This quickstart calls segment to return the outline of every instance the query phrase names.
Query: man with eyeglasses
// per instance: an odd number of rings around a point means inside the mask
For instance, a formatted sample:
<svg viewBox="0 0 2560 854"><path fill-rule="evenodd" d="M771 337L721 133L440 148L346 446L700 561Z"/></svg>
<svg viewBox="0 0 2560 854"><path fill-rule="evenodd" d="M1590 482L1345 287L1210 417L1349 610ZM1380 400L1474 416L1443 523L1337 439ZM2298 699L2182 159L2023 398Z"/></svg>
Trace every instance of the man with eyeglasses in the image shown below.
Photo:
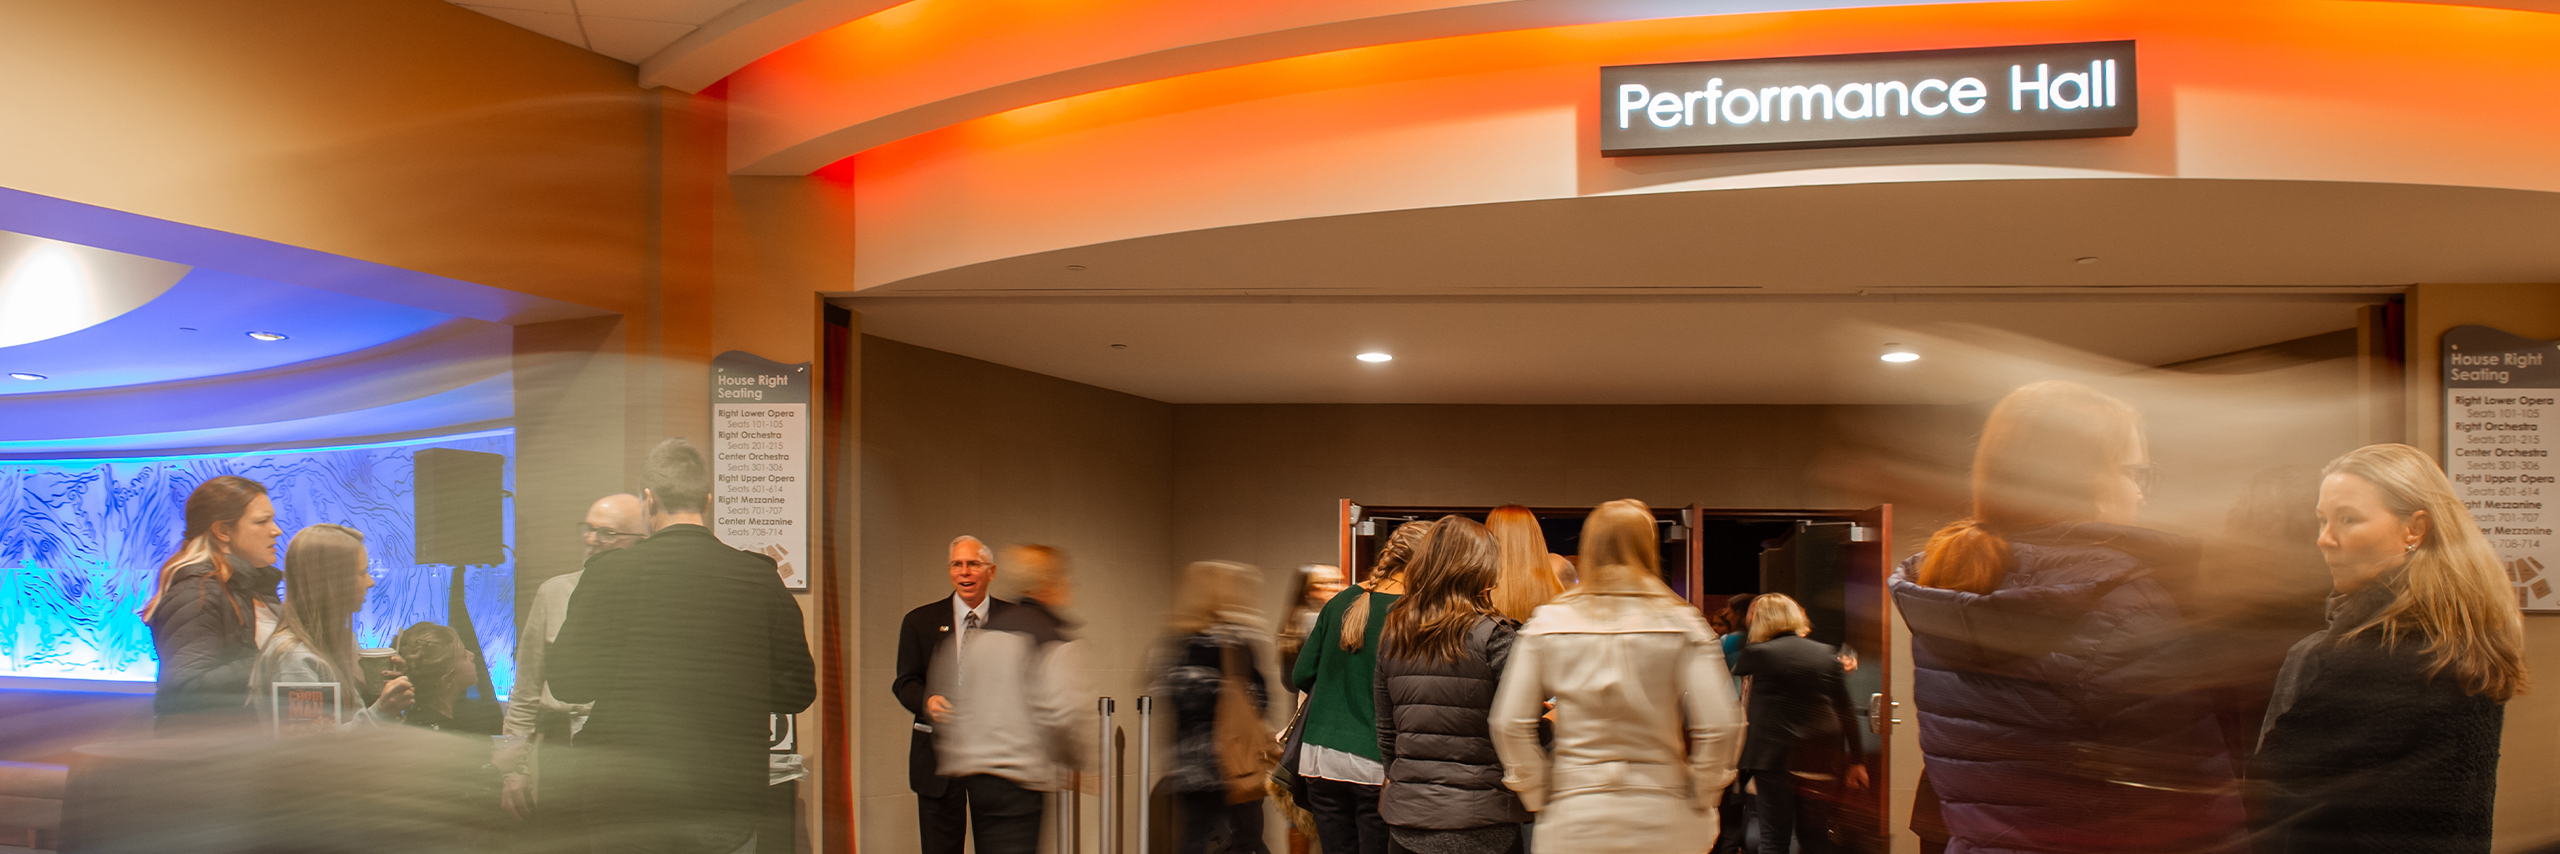
<svg viewBox="0 0 2560 854"><path fill-rule="evenodd" d="M563 766L572 758L567 743L588 715L589 704L566 704L553 697L543 671L545 655L556 636L583 568L545 579L527 611L517 646L517 679L512 688L503 732L505 739L492 764L506 771L500 793L501 805L510 815L536 823L531 832L544 847L582 845L584 838L566 816L568 799L559 796L557 781L566 779ZM584 558L624 548L645 539L642 500L627 493L598 498L588 509L579 527L585 547ZM544 768L548 768L551 807L545 807Z"/></svg>
<svg viewBox="0 0 2560 854"><path fill-rule="evenodd" d="M964 662L986 662L986 655L971 656L971 643L981 644L980 652L1022 645L1024 636L1040 647L1057 640L1055 623L1019 605L994 598L990 592L997 569L993 551L975 536L962 535L949 544L947 570L954 595L911 610L902 621L893 692L914 717L910 747L909 779L918 800L921 849L926 854L961 854L971 821L975 821L980 852L1028 851L1035 842L1043 807L1041 791L972 767L960 776L944 776L944 758L937 750L936 726L957 725L958 711L953 696L972 674L954 671ZM1004 679L1018 682L1026 673L1009 673ZM954 745L964 753L972 746Z"/></svg>

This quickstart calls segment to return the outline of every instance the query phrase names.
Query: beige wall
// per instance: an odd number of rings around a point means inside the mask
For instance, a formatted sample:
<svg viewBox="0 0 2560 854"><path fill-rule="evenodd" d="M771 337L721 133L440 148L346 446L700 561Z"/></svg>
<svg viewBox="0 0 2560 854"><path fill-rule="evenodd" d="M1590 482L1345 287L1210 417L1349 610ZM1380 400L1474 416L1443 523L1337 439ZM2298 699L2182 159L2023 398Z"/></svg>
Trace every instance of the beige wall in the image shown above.
<svg viewBox="0 0 2560 854"><path fill-rule="evenodd" d="M0 96L10 122L0 133L0 185L619 311L633 311L647 277L648 111L629 66L434 0L346 3L329 0L99 0L75 3L12 3L0 8L0 74L21 83Z"/></svg>
<svg viewBox="0 0 2560 854"><path fill-rule="evenodd" d="M1062 547L1072 560L1074 600L1070 612L1084 624L1092 694L1119 697L1119 728L1132 740L1137 730L1134 700L1152 679L1144 663L1170 600L1173 574L1171 458L1173 407L1167 404L869 336L861 338L862 489L860 605L858 833L863 849L882 853L916 849L916 808L905 777L911 717L891 693L899 625L907 610L951 596L944 564L950 539L966 532L1000 549L1010 544L1039 543ZM1086 835L1093 833L1092 799L1086 800ZM1124 768L1135 770L1134 753L1123 748Z"/></svg>
<svg viewBox="0 0 2560 854"><path fill-rule="evenodd" d="M2552 668L2560 662L2560 615L2528 615L2525 620L2528 666L2538 669L2540 689L2517 697L2507 705L2496 814L2496 851L2522 851L2560 839L2560 694L2554 694ZM2509 284L2505 285L2424 284L2413 287L2408 298L2408 437L2411 444L2432 454L2441 454L2442 414L2442 334L2454 326L2482 324L2531 338L2560 340L2560 285Z"/></svg>
<svg viewBox="0 0 2560 854"><path fill-rule="evenodd" d="M632 67L438 0L194 0L0 4L0 73L24 84L0 93L0 186L361 259L597 309L597 318L534 324L518 328L519 523L524 585L575 567L579 549L571 524L596 495L635 489L636 455L669 434L707 440L707 358L732 348L787 362L817 360L820 292L851 276L849 187L811 179L730 179L724 168L727 118L720 98L638 89ZM814 709L802 720L803 749L819 767L826 740ZM820 636L814 593L851 572L850 562L813 575L811 641ZM818 826L813 784L802 786L809 828Z"/></svg>

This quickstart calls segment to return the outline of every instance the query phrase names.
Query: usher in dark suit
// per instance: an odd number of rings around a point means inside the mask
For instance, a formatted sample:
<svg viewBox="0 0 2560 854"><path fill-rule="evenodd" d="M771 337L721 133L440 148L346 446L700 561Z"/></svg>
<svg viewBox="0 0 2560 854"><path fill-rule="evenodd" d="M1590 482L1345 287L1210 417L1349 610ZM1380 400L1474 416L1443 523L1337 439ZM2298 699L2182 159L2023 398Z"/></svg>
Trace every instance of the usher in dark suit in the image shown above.
<svg viewBox="0 0 2560 854"><path fill-rule="evenodd" d="M1791 633L1743 647L1733 673L1752 678L1747 713L1747 736L1738 767L1758 781L1753 817L1761 822L1761 844L1764 851L1786 852L1790 836L1801 834L1806 854L1832 851L1827 832L1832 807L1825 797L1799 798L1809 782L1789 772L1802 772L1837 776L1863 757L1859 734L1835 648Z"/></svg>
<svg viewBox="0 0 2560 854"><path fill-rule="evenodd" d="M727 547L701 525L668 525L632 547L591 557L545 665L554 696L565 702L594 702L595 710L574 741L579 756L574 782L595 829L597 851L726 854L752 838L767 787L769 716L806 709L816 695L814 667L803 633L802 612L780 580L772 558Z"/></svg>
<svg viewBox="0 0 2560 854"><path fill-rule="evenodd" d="M926 698L932 694L929 671L938 651L952 637L955 594L912 609L902 620L892 693L914 716L910 747L909 775L911 790L917 793L922 850L927 854L962 854L968 815L968 792L952 778L941 776L932 731L933 722L926 713ZM1019 605L990 597L986 609L988 628L1019 621Z"/></svg>

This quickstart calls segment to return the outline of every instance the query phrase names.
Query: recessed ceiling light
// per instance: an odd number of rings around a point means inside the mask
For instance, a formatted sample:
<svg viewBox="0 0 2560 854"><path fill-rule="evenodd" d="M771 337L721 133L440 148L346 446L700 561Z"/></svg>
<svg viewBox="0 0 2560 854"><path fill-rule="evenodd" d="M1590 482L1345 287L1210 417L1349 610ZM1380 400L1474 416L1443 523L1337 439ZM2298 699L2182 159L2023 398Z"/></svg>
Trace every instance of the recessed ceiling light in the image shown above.
<svg viewBox="0 0 2560 854"><path fill-rule="evenodd" d="M1110 345L1109 344L1110 349L1119 350L1127 350L1129 345L1122 343L1115 343Z"/></svg>
<svg viewBox="0 0 2560 854"><path fill-rule="evenodd" d="M1366 352L1356 355L1357 360L1372 363L1384 363L1392 360L1394 356L1383 352Z"/></svg>
<svg viewBox="0 0 2560 854"><path fill-rule="evenodd" d="M2075 263L2081 265L2093 265L2099 262L2099 258L2095 256L2083 256L2075 259Z"/></svg>
<svg viewBox="0 0 2560 854"><path fill-rule="evenodd" d="M196 327L177 327L178 331L194 332L199 330Z"/></svg>
<svg viewBox="0 0 2560 854"><path fill-rule="evenodd" d="M1882 361L1894 363L1905 363L1915 361L1920 358L1918 354L1902 348L1897 344L1887 344L1888 350L1879 357Z"/></svg>
<svg viewBox="0 0 2560 854"><path fill-rule="evenodd" d="M263 331L254 331L246 333L248 337L264 342L270 342L286 340L288 336L278 333Z"/></svg>
<svg viewBox="0 0 2560 854"><path fill-rule="evenodd" d="M13 372L7 375L14 379L26 381L35 381L47 379L46 375L22 372Z"/></svg>
<svg viewBox="0 0 2560 854"><path fill-rule="evenodd" d="M1085 265L1077 264L1070 264L1065 267L1066 271L1075 272L1082 272L1088 269Z"/></svg>

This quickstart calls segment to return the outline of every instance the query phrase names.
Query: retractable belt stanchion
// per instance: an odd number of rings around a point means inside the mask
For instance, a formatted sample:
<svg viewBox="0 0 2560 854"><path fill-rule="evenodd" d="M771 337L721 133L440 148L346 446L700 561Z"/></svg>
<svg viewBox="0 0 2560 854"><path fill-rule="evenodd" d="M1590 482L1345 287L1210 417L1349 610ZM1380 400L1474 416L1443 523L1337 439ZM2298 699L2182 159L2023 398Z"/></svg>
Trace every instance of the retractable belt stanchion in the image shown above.
<svg viewBox="0 0 2560 854"><path fill-rule="evenodd" d="M1099 745L1101 784L1098 802L1099 810L1097 851L1107 854L1115 853L1114 832L1116 806L1115 765L1112 741L1115 704L1114 697L1100 697L1097 704L1099 715Z"/></svg>
<svg viewBox="0 0 2560 854"><path fill-rule="evenodd" d="M1058 854L1075 854L1079 850L1077 835L1077 814L1080 807L1079 786L1083 768L1076 768L1068 777L1068 785L1061 790L1059 801L1060 806L1057 829L1058 837L1054 851Z"/></svg>
<svg viewBox="0 0 2560 854"><path fill-rule="evenodd" d="M1150 813L1151 802L1150 791L1152 775L1151 749L1152 741L1152 695L1141 695L1136 701L1140 722L1140 736L1138 744L1139 768L1134 784L1138 799L1136 818L1137 851L1141 854L1148 854L1151 830Z"/></svg>

